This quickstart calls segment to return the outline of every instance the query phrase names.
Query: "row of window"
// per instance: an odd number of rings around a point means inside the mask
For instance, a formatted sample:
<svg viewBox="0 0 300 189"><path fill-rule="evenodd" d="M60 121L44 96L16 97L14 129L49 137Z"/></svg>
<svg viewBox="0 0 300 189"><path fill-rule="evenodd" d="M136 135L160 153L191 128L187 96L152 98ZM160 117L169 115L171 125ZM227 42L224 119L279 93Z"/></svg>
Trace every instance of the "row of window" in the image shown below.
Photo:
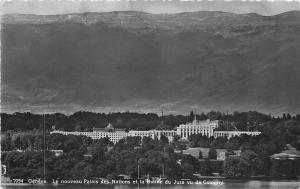
<svg viewBox="0 0 300 189"><path fill-rule="evenodd" d="M186 138L193 134L195 134L197 133L181 133L180 136ZM206 132L202 133L201 134L205 135L206 136L210 136L210 133ZM198 133L196 134L200 134L201 133Z"/></svg>

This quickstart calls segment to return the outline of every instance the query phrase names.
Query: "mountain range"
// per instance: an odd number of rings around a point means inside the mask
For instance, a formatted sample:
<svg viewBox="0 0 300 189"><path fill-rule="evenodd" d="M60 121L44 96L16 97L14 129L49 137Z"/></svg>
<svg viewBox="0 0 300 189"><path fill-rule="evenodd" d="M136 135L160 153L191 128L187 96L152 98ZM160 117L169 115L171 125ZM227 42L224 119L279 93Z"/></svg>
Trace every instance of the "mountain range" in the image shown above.
<svg viewBox="0 0 300 189"><path fill-rule="evenodd" d="M159 112L163 110L173 114L186 113L193 109L204 112L215 110L226 112L255 110L276 115L286 113L300 113L300 11L292 11L273 16L262 16L254 13L246 14L202 11L173 14L152 14L140 12L118 12L53 15L35 15L9 14L1 17L1 35L2 81L1 88L2 112L28 111L38 113L44 111L71 113L78 110L103 111L128 111Z"/></svg>

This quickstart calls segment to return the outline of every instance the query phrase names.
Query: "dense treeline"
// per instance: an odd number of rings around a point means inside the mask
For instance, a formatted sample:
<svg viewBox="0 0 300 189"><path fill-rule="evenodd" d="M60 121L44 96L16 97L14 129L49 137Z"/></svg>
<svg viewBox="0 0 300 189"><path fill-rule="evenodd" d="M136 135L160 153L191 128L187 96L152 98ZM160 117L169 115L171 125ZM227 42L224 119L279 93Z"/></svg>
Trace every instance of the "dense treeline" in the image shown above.
<svg viewBox="0 0 300 189"><path fill-rule="evenodd" d="M112 123L115 127L132 129L143 130L148 130L156 128L163 120L168 129L173 128L180 124L185 123L194 119L194 113L192 112L188 116L180 115L173 115L159 116L156 114L150 113L146 114L129 112L119 113L109 113L109 114L89 112L82 112L80 111L68 116L58 113L45 115L47 131L54 125L57 129L68 131L91 131L93 127L105 127L108 123ZM227 114L219 112L212 111L205 114L203 113L195 117L200 120L210 119L214 120L216 119L228 122L230 126L234 127L240 130L250 130L262 123L269 121L296 120L300 121L300 114L293 116L289 114L284 114L280 117L275 118L255 111L243 112L235 112L231 114ZM1 113L1 131L14 130L23 130L21 131L36 129L43 129L43 115L39 115L28 113L17 113L11 114Z"/></svg>
<svg viewBox="0 0 300 189"><path fill-rule="evenodd" d="M131 137L120 141L110 149L112 145L108 138L93 141L89 141L87 138L78 136L65 136L57 134L49 136L50 141L56 141L52 147L56 149L62 149L66 150L64 155L56 157L53 152L47 151L46 156L46 178L49 179L53 178L76 179L99 177L112 179L117 177L120 174L126 174L136 178L137 176L137 166L140 165L140 171L141 175L159 176L163 174L170 178L190 178L194 172L198 171L199 168L197 159L189 155L178 154L174 153L174 144L169 144L167 140L154 140L149 138ZM43 178L43 151L31 151L21 152L11 151L2 153L2 161L8 168L8 175L12 178ZM84 157L84 154L88 152L88 146L94 149L90 152L93 157ZM70 145L72 150L68 151ZM180 164L176 161L180 159Z"/></svg>
<svg viewBox="0 0 300 189"><path fill-rule="evenodd" d="M112 179L123 173L137 178L137 167L139 164L141 175L158 176L162 174L171 179L180 178L193 178L193 173L198 173L202 175L210 175L216 172L227 177L243 177L260 175L277 177L286 176L294 177L300 174L299 165L299 160L289 160L285 161L271 160L270 156L275 153L278 153L285 149L286 144L291 144L299 150L300 144L300 122L293 120L283 120L278 122L268 122L260 126L262 134L258 136L251 136L243 135L239 137L234 137L228 140L224 138L218 138L214 139L199 135L192 135L188 141L181 141L177 136L173 142L169 143L167 138L163 136L161 140L154 140L150 138L130 137L120 141L114 145L106 138L99 140L92 140L88 137L71 135L67 136L58 134L46 135L46 139L45 148L48 149L46 155L46 178L62 178L67 179L100 177ZM43 178L43 151L44 145L42 132L38 130L33 131L20 133L15 136L2 138L2 149L5 149L1 157L2 163L8 166L8 175L14 178ZM179 152L187 147L194 147L196 146L210 148L208 159L204 158L200 152L199 159ZM225 162L216 161L216 152L214 149L224 148L227 149L227 156ZM49 151L54 149L57 150L63 150L65 154L57 157ZM241 151L240 156L231 156L236 149ZM20 148L23 152L12 151ZM85 157L84 154L91 154L91 157Z"/></svg>

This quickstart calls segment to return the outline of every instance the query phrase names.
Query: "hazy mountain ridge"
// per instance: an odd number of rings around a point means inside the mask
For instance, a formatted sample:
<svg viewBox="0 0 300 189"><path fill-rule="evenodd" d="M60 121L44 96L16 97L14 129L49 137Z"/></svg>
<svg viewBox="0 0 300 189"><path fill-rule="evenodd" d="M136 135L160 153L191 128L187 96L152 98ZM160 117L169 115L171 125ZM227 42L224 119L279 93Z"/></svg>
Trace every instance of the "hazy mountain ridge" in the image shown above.
<svg viewBox="0 0 300 189"><path fill-rule="evenodd" d="M134 110L155 110L164 108L170 111L186 111L195 106L204 111L209 109L228 110L256 110L274 113L285 111L299 114L300 96L300 69L298 52L300 52L300 11L294 11L268 17L252 14L241 15L221 12L201 12L157 15L137 12L92 13L48 16L24 15L6 15L2 17L2 59L3 63L2 98L5 110L20 109L26 104L30 110L31 105L41 106L50 102L50 106L66 111L82 107L99 109ZM17 108L11 108L14 103Z"/></svg>
<svg viewBox="0 0 300 189"><path fill-rule="evenodd" d="M298 20L300 16L300 11L292 11L272 16L263 16L254 13L244 14L239 14L211 11L201 11L197 12L189 12L174 14L152 14L140 12L118 12L96 13L91 12L80 14L49 15L39 15L17 14L2 15L2 23L11 24L43 24L60 23L71 22L89 25L99 22L116 26L120 26L126 28L138 29L139 28L148 27L152 28L171 27L168 29L177 29L184 26L193 27L205 26L213 28L215 23L221 26L236 24L239 25L249 25L246 21L250 21L255 22L253 24L273 24L279 23L284 24L291 24ZM225 24L220 22L225 21Z"/></svg>

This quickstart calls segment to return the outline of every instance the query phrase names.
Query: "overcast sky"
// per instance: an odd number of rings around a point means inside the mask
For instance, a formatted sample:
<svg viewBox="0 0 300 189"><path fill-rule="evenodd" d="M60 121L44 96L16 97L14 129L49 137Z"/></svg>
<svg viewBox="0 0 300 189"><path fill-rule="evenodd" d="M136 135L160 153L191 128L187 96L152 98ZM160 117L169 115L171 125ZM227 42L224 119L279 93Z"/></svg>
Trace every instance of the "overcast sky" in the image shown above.
<svg viewBox="0 0 300 189"><path fill-rule="evenodd" d="M267 1L266 0L257 2L259 0L234 0L225 2L225 0L194 0L194 2L183 0L172 0L169 2L161 0L135 0L137 1L129 0L104 0L101 2L98 0L72 0L50 0L46 1L28 0L14 0L10 2L1 2L2 5L1 10L2 14L14 13L37 14L62 14L71 13L94 12L126 11L140 11L152 13L173 13L195 11L220 11L238 13L248 13L252 12L264 15L273 15L292 10L300 10L300 0L289 0L289 2L280 0L273 0L273 2Z"/></svg>

